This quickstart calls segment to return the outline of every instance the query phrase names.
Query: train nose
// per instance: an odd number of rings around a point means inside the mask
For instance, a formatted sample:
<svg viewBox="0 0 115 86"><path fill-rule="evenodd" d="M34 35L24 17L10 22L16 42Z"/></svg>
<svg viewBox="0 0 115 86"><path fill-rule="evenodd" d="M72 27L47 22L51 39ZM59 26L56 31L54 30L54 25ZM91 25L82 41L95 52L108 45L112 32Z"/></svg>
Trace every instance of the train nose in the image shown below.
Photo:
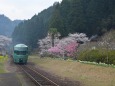
<svg viewBox="0 0 115 86"><path fill-rule="evenodd" d="M23 63L23 59L19 59L19 62L22 63Z"/></svg>

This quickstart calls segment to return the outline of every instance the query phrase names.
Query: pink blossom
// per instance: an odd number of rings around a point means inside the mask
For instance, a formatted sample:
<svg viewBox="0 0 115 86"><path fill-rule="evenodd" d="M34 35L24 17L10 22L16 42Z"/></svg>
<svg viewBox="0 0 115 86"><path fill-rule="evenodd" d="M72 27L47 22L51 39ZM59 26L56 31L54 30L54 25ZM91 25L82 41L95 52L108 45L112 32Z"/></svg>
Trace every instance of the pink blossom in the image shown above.
<svg viewBox="0 0 115 86"><path fill-rule="evenodd" d="M50 47L52 48L48 49L49 52L56 53L60 53L60 49L57 47Z"/></svg>
<svg viewBox="0 0 115 86"><path fill-rule="evenodd" d="M73 55L77 50L78 43L74 42L72 42L66 46L65 49L67 53L67 56L73 56Z"/></svg>
<svg viewBox="0 0 115 86"><path fill-rule="evenodd" d="M77 50L78 43L74 42L71 42L65 45L58 44L58 45L47 50L51 53L56 54L61 54L61 56L64 52L67 56L73 56L74 54ZM62 48L63 46L63 50Z"/></svg>
<svg viewBox="0 0 115 86"><path fill-rule="evenodd" d="M61 39L55 38L54 40L55 44L54 42L55 46L53 47L51 47L51 37L47 36L45 39L39 40L39 43L41 51L45 49L47 51L49 51L47 52L53 54L58 55L63 55L64 56L65 55L70 56L74 56L74 55L78 50L77 51L78 43L76 42L81 41L84 43L90 40L87 39L89 38L85 36L87 35L83 33L76 33L74 34L68 34L70 35L66 37L60 40Z"/></svg>

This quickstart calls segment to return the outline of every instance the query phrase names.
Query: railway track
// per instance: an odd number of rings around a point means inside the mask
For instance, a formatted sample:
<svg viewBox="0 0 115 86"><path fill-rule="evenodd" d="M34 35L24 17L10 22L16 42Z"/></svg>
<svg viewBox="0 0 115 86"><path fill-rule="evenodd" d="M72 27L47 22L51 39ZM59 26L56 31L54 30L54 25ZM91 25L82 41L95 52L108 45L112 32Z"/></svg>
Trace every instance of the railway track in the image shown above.
<svg viewBox="0 0 115 86"><path fill-rule="evenodd" d="M26 65L19 65L19 66L29 77L29 78L33 79L32 80L36 85L37 86L60 86L54 82L43 75L39 73L39 72L32 68Z"/></svg>

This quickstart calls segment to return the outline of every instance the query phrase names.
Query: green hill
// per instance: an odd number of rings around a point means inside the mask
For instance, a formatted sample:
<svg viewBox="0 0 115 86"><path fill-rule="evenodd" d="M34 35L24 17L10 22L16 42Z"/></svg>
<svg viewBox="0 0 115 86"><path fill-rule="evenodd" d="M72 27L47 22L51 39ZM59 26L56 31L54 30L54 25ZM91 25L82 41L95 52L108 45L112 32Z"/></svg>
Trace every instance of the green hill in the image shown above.
<svg viewBox="0 0 115 86"><path fill-rule="evenodd" d="M12 33L15 27L16 26L22 21L20 20L16 20L12 21L7 17L4 15L0 15L0 35L11 36Z"/></svg>
<svg viewBox="0 0 115 86"><path fill-rule="evenodd" d="M24 43L33 48L37 47L37 43L38 39L40 39L46 36L49 28L57 28L57 29L61 34L62 37L64 37L68 35L68 33L73 33L77 32L81 33L81 32L85 33L90 37L93 35L101 35L106 32L110 30L115 28L115 0L62 0L61 4L57 2L52 6L47 9L43 10L42 12L37 15L35 15L29 20L27 20L18 25L15 29L12 35L14 44L15 43Z"/></svg>
<svg viewBox="0 0 115 86"><path fill-rule="evenodd" d="M14 44L21 43L23 43L33 48L35 48L37 45L38 39L40 39L46 36L48 31L49 24L50 18L51 20L52 13L54 9L54 7L49 7L49 8L44 10L40 13L38 15L34 15L30 20L25 20L25 21L20 23L15 29L12 35Z"/></svg>

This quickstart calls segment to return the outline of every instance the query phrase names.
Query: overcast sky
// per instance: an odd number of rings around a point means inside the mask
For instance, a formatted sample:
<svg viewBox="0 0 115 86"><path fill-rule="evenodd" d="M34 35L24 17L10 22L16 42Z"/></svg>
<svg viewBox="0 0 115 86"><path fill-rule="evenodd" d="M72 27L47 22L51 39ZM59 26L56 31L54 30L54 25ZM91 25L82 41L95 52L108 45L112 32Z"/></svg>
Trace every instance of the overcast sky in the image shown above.
<svg viewBox="0 0 115 86"><path fill-rule="evenodd" d="M63 0L0 0L0 14L3 14L8 17L12 20L17 19L23 19L21 20L26 19L30 19L33 15L37 14L43 10L44 9L48 8L48 7L53 5L53 3L57 1L61 2Z"/></svg>

